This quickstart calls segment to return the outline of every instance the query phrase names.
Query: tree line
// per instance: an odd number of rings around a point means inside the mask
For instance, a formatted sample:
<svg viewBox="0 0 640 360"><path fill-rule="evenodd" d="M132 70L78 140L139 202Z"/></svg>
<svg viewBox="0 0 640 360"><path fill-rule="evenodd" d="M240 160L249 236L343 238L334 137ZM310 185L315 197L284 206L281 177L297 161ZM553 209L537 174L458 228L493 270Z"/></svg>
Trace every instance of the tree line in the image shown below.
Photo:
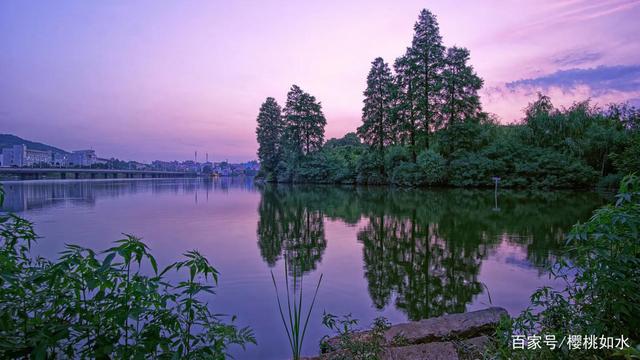
<svg viewBox="0 0 640 360"><path fill-rule="evenodd" d="M281 108L274 98L268 97L262 105L257 119L258 125L256 132L259 145L258 156L261 163L262 173L266 175L268 179L279 179L276 175L285 171L291 165L295 165L303 158L320 150L324 142L324 129L326 122L320 103L315 97L304 91L298 85L293 85L288 93L285 108Z"/></svg>
<svg viewBox="0 0 640 360"><path fill-rule="evenodd" d="M568 108L556 108L549 97L542 94L525 108L523 121L512 125L500 125L494 116L483 111L478 93L484 83L469 63L470 53L465 47L444 47L435 15L425 9L418 16L411 45L390 65L381 58L373 60L367 79L362 112L362 123L354 133L324 142L325 121L320 102L294 84L289 92L284 110L270 96L260 108L257 131L261 169L259 176L269 181L327 183L392 184L412 186L437 185L464 186L491 186L495 177L500 177L504 186L570 188L617 184L622 175L640 170L640 111L625 104L614 104L604 108L593 105L588 100L576 103Z"/></svg>

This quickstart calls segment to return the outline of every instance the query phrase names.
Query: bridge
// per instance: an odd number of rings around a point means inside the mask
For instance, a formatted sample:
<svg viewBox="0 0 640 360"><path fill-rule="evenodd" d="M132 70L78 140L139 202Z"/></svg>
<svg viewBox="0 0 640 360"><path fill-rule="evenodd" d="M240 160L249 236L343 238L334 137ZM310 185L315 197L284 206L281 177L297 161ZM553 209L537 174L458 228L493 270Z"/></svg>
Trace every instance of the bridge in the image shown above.
<svg viewBox="0 0 640 360"><path fill-rule="evenodd" d="M130 178L159 178L194 177L198 175L194 172L163 171L149 170L132 170L110 169L63 168L12 168L6 167L0 169L0 177L16 177L22 180L49 179L107 179Z"/></svg>

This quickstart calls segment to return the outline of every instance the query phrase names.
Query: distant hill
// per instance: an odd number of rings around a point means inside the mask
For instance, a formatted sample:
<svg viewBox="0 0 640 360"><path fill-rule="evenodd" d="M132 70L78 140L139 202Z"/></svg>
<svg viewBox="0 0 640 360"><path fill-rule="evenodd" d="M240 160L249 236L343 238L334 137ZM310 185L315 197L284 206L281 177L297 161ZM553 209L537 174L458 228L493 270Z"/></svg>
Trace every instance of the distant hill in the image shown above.
<svg viewBox="0 0 640 360"><path fill-rule="evenodd" d="M0 153L3 148L11 147L14 145L18 145L23 144L27 146L27 148L36 150L47 151L51 151L55 153L70 154L67 151L48 145L23 139L14 135L8 134L0 134Z"/></svg>

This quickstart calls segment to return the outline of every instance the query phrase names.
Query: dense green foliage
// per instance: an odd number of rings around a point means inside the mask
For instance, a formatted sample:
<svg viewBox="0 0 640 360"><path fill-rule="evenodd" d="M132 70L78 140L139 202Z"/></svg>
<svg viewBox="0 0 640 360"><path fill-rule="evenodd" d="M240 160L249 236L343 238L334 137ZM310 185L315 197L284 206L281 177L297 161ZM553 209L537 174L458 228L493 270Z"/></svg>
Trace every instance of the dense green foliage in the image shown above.
<svg viewBox="0 0 640 360"><path fill-rule="evenodd" d="M568 236L566 255L550 266L552 273L566 282L566 287L561 290L545 287L538 290L531 296L532 306L515 319L505 322L498 332L498 341L492 353L500 358L550 359L563 358L593 358L610 356L615 350L600 349L600 337L627 337L631 346L637 345L640 339L640 180L636 175L623 178L615 203L596 210L588 222L575 225ZM530 335L554 335L558 339L574 334L584 336L597 335L597 349L580 348L568 350L568 348L552 350L545 346L537 350L513 350L510 343L513 334ZM640 353L637 349L617 349L638 357Z"/></svg>
<svg viewBox="0 0 640 360"><path fill-rule="evenodd" d="M304 91L298 85L293 85L288 93L285 106L280 115L280 107L273 98L269 97L261 107L258 117L258 125L256 131L259 147L258 154L261 164L261 169L257 177L272 181L281 181L285 182L302 181L300 177L304 178L305 174L300 174L300 169L308 165L309 156L322 149L324 141L324 129L326 122L321 105L315 97Z"/></svg>
<svg viewBox="0 0 640 360"><path fill-rule="evenodd" d="M424 8L420 14L418 20L414 26L414 35L411 46L407 51L407 56L410 63L408 73L415 85L414 104L408 104L415 107L414 113L416 117L417 131L421 133L428 148L430 132L439 127L442 121L442 104L441 97L444 86L444 80L442 76L442 71L444 66L445 48L442 44L442 38L439 31L439 26L434 15Z"/></svg>
<svg viewBox="0 0 640 360"><path fill-rule="evenodd" d="M304 136L295 135L295 141L282 139L282 147L291 142L294 150L282 158L277 169L272 170L270 163L265 163L261 174L263 178L280 182L357 184L393 184L403 186L445 185L463 187L493 186L495 177L499 177L504 187L577 188L615 185L623 175L640 170L640 111L626 105L610 105L604 109L584 100L566 108L556 108L548 97L541 94L525 109L523 121L512 125L499 125L495 117L482 111L478 92L484 83L468 63L470 54L466 48L443 47L436 16L424 9L414 27L414 38L404 54L394 61L392 72L382 58L375 58L367 78L361 124L356 131L362 142L350 132L343 138L322 143L323 128L326 122L323 116L304 116L304 124L316 134L307 147ZM299 113L286 109L312 108L319 109L319 104L304 99L303 92L295 85L289 94L285 111L285 121L296 135Z"/></svg>
<svg viewBox="0 0 640 360"><path fill-rule="evenodd" d="M462 121L477 119L482 115L480 111L480 99L477 93L482 87L483 83L482 79L476 75L471 66L467 64L470 57L470 52L466 49L453 46L447 50L444 67L442 71L443 82L444 86L443 93L444 99L442 112L446 118L449 125Z"/></svg>
<svg viewBox="0 0 640 360"><path fill-rule="evenodd" d="M275 170L282 156L281 140L284 124L281 113L281 109L273 97L268 97L261 107L257 120L258 125L256 131L257 138L259 146L258 151L258 158L260 162L262 170L266 173L273 173Z"/></svg>
<svg viewBox="0 0 640 360"><path fill-rule="evenodd" d="M0 359L23 358L46 359L52 358L141 359L175 358L200 359L225 359L228 346L255 343L252 331L223 321L220 315L211 312L202 296L214 293L218 273L198 251L190 251L184 254L185 260L174 263L160 271L147 246L134 236L128 236L116 242L115 246L100 253L74 245L67 245L57 262L30 255L31 247L37 238L31 222L12 214L0 214ZM170 270L187 276L176 284L170 283L165 277Z"/></svg>
<svg viewBox="0 0 640 360"><path fill-rule="evenodd" d="M599 183L619 182L618 174L640 171L640 133L637 126L640 122L640 113L634 109L625 118L613 111L614 107L602 109L583 102L568 108L552 108L547 112L530 112L521 124L502 126L488 118L481 121L460 121L436 132L430 148L418 151L414 162L410 145L396 144L384 148L384 153L360 143L353 132L340 139L331 139L320 150L302 157L293 165L284 167L285 173L280 174L281 181L303 183L374 184L393 184L404 186L446 185L464 187L494 186L493 177L500 177L502 187L577 188L593 187ZM549 99L541 96L527 108L536 108ZM540 125L545 122L553 125Z"/></svg>
<svg viewBox="0 0 640 360"><path fill-rule="evenodd" d="M382 58L376 58L372 64L372 67L367 78L367 87L364 93L365 97L363 111L363 123L357 130L359 136L363 139L365 143L381 152L393 139L389 138L393 132L392 111L392 95L393 81L390 69Z"/></svg>
<svg viewBox="0 0 640 360"><path fill-rule="evenodd" d="M286 150L296 157L309 154L320 149L324 141L324 127L326 124L326 120L322 112L320 103L316 101L315 97L305 92L298 85L293 85L287 95L286 105L283 110L284 118L284 127L283 142Z"/></svg>

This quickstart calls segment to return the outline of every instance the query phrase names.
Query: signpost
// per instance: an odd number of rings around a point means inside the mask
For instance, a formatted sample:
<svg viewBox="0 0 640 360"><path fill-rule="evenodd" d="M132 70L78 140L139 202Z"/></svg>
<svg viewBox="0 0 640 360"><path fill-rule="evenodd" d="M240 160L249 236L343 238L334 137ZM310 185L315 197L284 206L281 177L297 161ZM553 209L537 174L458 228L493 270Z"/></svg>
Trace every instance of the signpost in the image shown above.
<svg viewBox="0 0 640 360"><path fill-rule="evenodd" d="M492 180L493 178L495 184L494 193L494 206L493 211L500 211L500 209L498 206L498 184L500 181L500 177L492 177Z"/></svg>

